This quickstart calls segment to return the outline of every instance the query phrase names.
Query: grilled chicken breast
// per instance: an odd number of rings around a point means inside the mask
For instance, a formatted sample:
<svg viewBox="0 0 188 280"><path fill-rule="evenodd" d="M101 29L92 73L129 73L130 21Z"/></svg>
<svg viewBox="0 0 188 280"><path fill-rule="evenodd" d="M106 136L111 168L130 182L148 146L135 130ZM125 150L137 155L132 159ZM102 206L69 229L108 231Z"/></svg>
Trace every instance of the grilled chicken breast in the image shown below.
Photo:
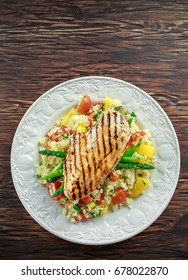
<svg viewBox="0 0 188 280"><path fill-rule="evenodd" d="M130 131L129 126L123 115L113 109L109 109L101 114L101 115L96 126L94 127L84 135L78 131L73 134L69 148L67 152L67 155L64 166L64 174L65 178L64 191L65 195L70 199L76 200L84 197L96 189L101 182L114 168L119 161L123 154L130 136Z"/></svg>

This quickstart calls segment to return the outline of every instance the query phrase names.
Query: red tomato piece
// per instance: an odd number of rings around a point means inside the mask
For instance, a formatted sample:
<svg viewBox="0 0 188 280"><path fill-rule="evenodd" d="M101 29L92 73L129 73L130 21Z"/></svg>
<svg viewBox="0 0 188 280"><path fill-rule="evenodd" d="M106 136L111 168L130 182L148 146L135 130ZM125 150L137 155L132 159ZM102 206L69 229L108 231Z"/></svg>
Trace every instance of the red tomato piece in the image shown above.
<svg viewBox="0 0 188 280"><path fill-rule="evenodd" d="M134 146L138 145L141 140L145 134L143 131L138 131L134 133L131 135L131 136L126 148L126 150L128 150Z"/></svg>
<svg viewBox="0 0 188 280"><path fill-rule="evenodd" d="M51 149L50 145L46 145L45 148L46 150L50 150Z"/></svg>
<svg viewBox="0 0 188 280"><path fill-rule="evenodd" d="M93 121L91 117L88 117L89 128L90 127L91 128L93 124Z"/></svg>
<svg viewBox="0 0 188 280"><path fill-rule="evenodd" d="M49 136L49 138L51 141L55 141L58 142L59 140L59 133L57 130L53 135Z"/></svg>
<svg viewBox="0 0 188 280"><path fill-rule="evenodd" d="M58 180L52 183L49 183L48 186L48 192L50 196L53 200L57 201L64 197L65 196L64 193L63 193L58 196L53 198L54 197L52 197L55 192L61 187L62 184L63 183Z"/></svg>
<svg viewBox="0 0 188 280"><path fill-rule="evenodd" d="M64 133L66 130L66 126L61 126L61 129Z"/></svg>
<svg viewBox="0 0 188 280"><path fill-rule="evenodd" d="M89 111L92 106L92 102L91 98L87 95L85 95L81 100L77 108L77 112L81 114L85 114Z"/></svg>
<svg viewBox="0 0 188 280"><path fill-rule="evenodd" d="M99 200L96 200L97 205L99 205L103 204L105 196L104 193L102 193Z"/></svg>
<svg viewBox="0 0 188 280"><path fill-rule="evenodd" d="M88 196L87 196L82 198L81 197L80 201L86 204L92 203L90 202L92 201L91 198Z"/></svg>
<svg viewBox="0 0 188 280"><path fill-rule="evenodd" d="M128 194L124 189L120 188L112 198L112 203L115 204L120 204L125 202L127 197L127 193Z"/></svg>
<svg viewBox="0 0 188 280"><path fill-rule="evenodd" d="M69 131L69 135L71 135L75 132L74 131L70 129Z"/></svg>
<svg viewBox="0 0 188 280"><path fill-rule="evenodd" d="M84 221L86 219L85 215L82 213L78 213L76 217L75 215L75 219L77 222Z"/></svg>
<svg viewBox="0 0 188 280"><path fill-rule="evenodd" d="M109 176L110 180L113 182L117 181L119 179L120 175L117 173L113 171L112 171Z"/></svg>

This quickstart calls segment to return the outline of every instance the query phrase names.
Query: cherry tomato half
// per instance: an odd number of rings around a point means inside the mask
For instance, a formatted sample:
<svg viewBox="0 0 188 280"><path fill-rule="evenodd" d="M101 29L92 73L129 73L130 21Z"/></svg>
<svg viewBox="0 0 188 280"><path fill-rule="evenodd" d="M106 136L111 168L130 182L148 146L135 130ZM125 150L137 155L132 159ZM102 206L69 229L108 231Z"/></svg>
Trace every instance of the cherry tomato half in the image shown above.
<svg viewBox="0 0 188 280"><path fill-rule="evenodd" d="M117 181L119 179L120 175L117 173L113 171L112 171L109 176L110 180L113 182Z"/></svg>
<svg viewBox="0 0 188 280"><path fill-rule="evenodd" d="M134 133L133 133L130 138L128 143L127 144L126 150L128 150L134 146L139 144L139 143L145 134L143 131L138 131Z"/></svg>
<svg viewBox="0 0 188 280"><path fill-rule="evenodd" d="M75 220L78 222L86 220L86 218L84 214L83 213L79 213L75 216Z"/></svg>
<svg viewBox="0 0 188 280"><path fill-rule="evenodd" d="M64 126L62 125L60 129L62 130L60 131L66 132L66 126Z"/></svg>
<svg viewBox="0 0 188 280"><path fill-rule="evenodd" d="M115 204L119 204L124 203L127 197L127 193L128 194L125 190L124 191L121 187L112 198L112 203Z"/></svg>
<svg viewBox="0 0 188 280"><path fill-rule="evenodd" d="M53 135L49 136L49 138L51 141L55 141L58 142L59 140L60 135L59 137L59 131L56 131Z"/></svg>
<svg viewBox="0 0 188 280"><path fill-rule="evenodd" d="M102 193L99 200L96 200L97 205L99 205L103 204L105 195L103 194L105 193Z"/></svg>
<svg viewBox="0 0 188 280"><path fill-rule="evenodd" d="M53 198L54 197L52 197L55 192L61 187L62 184L63 183L58 180L52 183L49 183L48 186L48 192L50 196L53 200L57 201L64 197L65 196L64 193L63 193L58 196Z"/></svg>
<svg viewBox="0 0 188 280"><path fill-rule="evenodd" d="M80 201L86 204L92 203L90 202L92 201L91 198L88 196L86 196L82 198L81 197Z"/></svg>
<svg viewBox="0 0 188 280"><path fill-rule="evenodd" d="M93 124L93 119L90 117L88 117L89 128L90 127L91 128Z"/></svg>
<svg viewBox="0 0 188 280"><path fill-rule="evenodd" d="M85 114L89 111L92 106L92 102L91 98L87 95L85 95L81 100L81 101L78 106L77 111L77 112L81 114Z"/></svg>

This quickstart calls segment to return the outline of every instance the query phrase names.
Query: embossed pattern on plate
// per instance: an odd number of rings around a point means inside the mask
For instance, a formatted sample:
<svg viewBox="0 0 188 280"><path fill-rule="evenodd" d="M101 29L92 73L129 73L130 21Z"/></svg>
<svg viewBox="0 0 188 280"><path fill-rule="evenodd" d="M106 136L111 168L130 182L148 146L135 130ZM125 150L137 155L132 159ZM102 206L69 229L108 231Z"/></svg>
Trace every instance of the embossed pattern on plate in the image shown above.
<svg viewBox="0 0 188 280"><path fill-rule="evenodd" d="M179 144L173 127L169 119L163 110L156 101L143 91L131 84L117 79L106 77L94 77L90 76L71 80L61 84L49 90L33 103L22 119L17 129L12 143L11 160L11 170L14 184L18 195L22 203L31 216L43 227L50 232L59 237L76 243L95 245L108 244L118 242L130 238L142 231L153 223L161 214L167 206L175 190L179 176L180 160ZM155 147L156 169L152 172L151 185L144 195L134 200L132 209L123 208L113 213L109 213L99 218L90 221L77 224L70 224L63 214L63 209L59 206L49 197L45 188L40 185L34 174L35 173L34 166L38 159L38 143L41 137L43 137L48 129L53 126L58 119L70 108L76 105L85 92L89 93L94 102L99 102L103 100L105 96L108 96L120 99L129 112L135 112L140 123L143 127L149 129L151 133L153 143Z"/></svg>

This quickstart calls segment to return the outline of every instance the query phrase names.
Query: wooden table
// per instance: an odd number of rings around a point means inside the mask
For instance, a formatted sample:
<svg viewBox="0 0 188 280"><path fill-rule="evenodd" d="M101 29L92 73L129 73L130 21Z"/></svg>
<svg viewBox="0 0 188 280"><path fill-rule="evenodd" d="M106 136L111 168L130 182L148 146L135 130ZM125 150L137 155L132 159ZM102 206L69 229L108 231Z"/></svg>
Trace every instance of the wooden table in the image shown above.
<svg viewBox="0 0 188 280"><path fill-rule="evenodd" d="M188 11L188 4L187 0L175 1L118 1L91 1L87 0L73 1L52 1L48 0L30 1L13 1L0 0L0 99L1 125L0 198L0 259L188 259L188 253L188 137ZM107 246L86 246L75 244L59 239L45 230L34 221L26 211L19 200L12 183L9 160L12 140L17 126L25 112L36 99L53 86L70 79L88 75L99 75L115 77L135 84L150 94L162 107L166 112L174 125L180 144L182 158L180 178L175 192L169 205L160 217L150 227L130 240Z"/></svg>

